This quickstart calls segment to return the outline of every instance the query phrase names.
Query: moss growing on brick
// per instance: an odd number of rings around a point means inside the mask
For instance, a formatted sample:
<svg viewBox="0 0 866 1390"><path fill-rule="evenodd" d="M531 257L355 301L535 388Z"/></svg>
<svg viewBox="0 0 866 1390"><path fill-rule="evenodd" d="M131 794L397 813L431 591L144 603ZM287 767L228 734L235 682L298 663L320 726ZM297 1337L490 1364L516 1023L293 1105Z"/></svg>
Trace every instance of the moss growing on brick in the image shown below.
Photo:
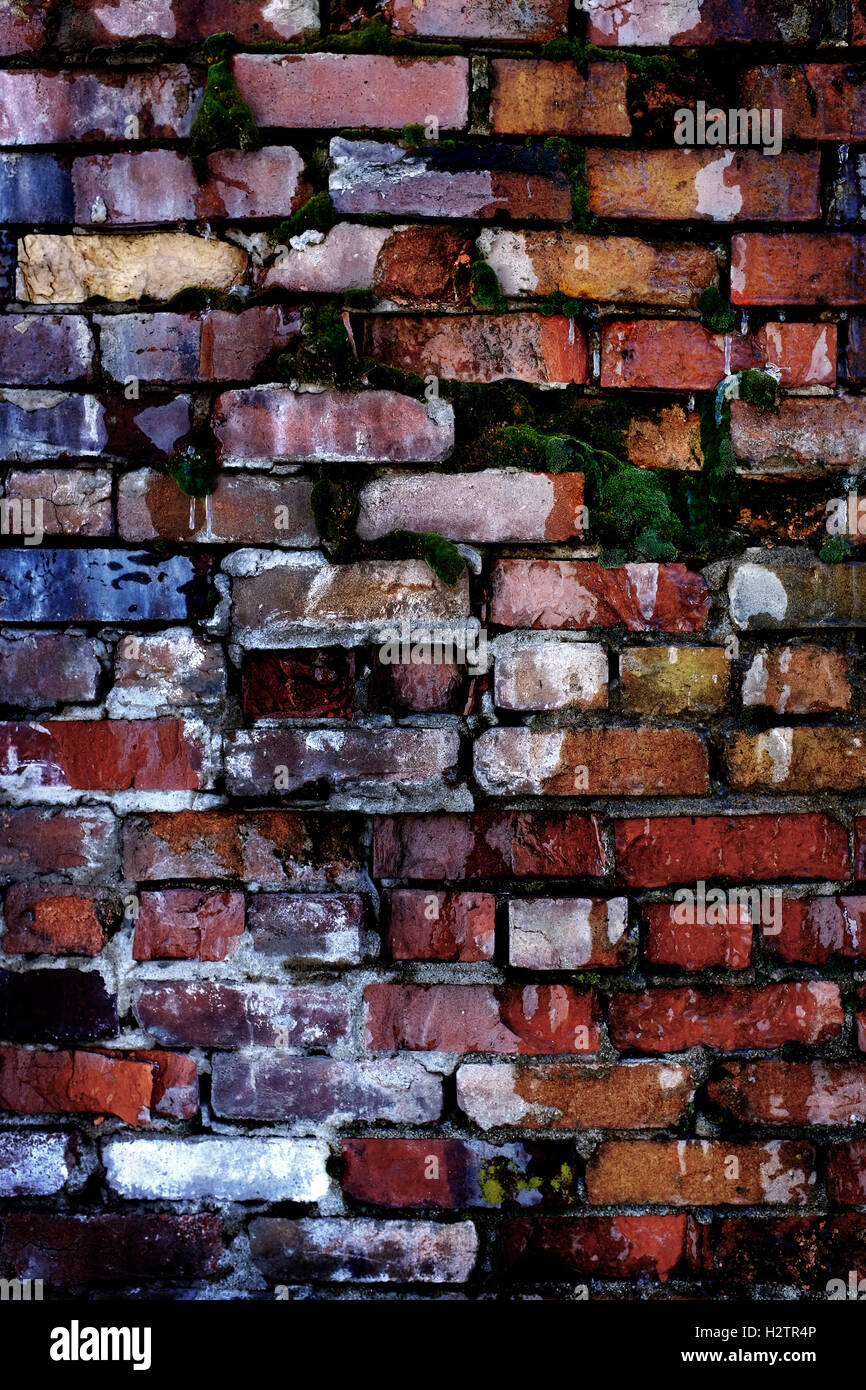
<svg viewBox="0 0 866 1390"><path fill-rule="evenodd" d="M588 232L597 228L597 220L590 210L586 151L584 146L564 137L551 137L544 141L543 149L556 154L571 186L572 218L571 224L574 229Z"/></svg>
<svg viewBox="0 0 866 1390"><path fill-rule="evenodd" d="M819 551L819 557L824 563L831 564L840 563L851 557L852 551L850 543L841 537L830 537L822 546Z"/></svg>
<svg viewBox="0 0 866 1390"><path fill-rule="evenodd" d="M311 508L316 526L320 536L332 550L336 559L348 557L355 542L360 505L357 481L332 472L329 477L321 468L311 490Z"/></svg>
<svg viewBox="0 0 866 1390"><path fill-rule="evenodd" d="M418 147L423 145L426 141L425 128L421 123L411 123L404 126L401 131L401 142L411 147Z"/></svg>
<svg viewBox="0 0 866 1390"><path fill-rule="evenodd" d="M316 193L301 207L280 223L268 233L268 238L272 245L287 245L290 239L312 229L326 234L340 220L328 192L321 191Z"/></svg>
<svg viewBox="0 0 866 1390"><path fill-rule="evenodd" d="M406 557L423 559L439 580L450 588L456 585L467 567L464 558L453 544L434 531L421 533L399 529L387 534L380 543L386 551Z"/></svg>
<svg viewBox="0 0 866 1390"><path fill-rule="evenodd" d="M363 378L363 368L350 338L340 305L330 302L306 307L303 312L301 341L297 347L280 354L277 359L277 368L284 378L303 382L342 387L360 384Z"/></svg>
<svg viewBox="0 0 866 1390"><path fill-rule="evenodd" d="M496 274L486 261L480 259L472 263L470 297L475 308L489 312L502 312L506 307L506 301Z"/></svg>
<svg viewBox="0 0 866 1390"><path fill-rule="evenodd" d="M232 71L231 58L234 42L232 35L226 33L212 36L205 42L204 51L208 64L205 90L190 133L189 151L194 172L200 184L206 182L209 175L207 155L223 149L258 150L261 146L261 138L251 109L237 89Z"/></svg>
<svg viewBox="0 0 866 1390"><path fill-rule="evenodd" d="M358 27L347 32L335 33L301 44L279 45L279 51L290 53L332 52L354 54L374 54L400 56L448 56L462 53L459 46L452 44L411 40L393 34L388 22L382 14L377 14L362 20Z"/></svg>
<svg viewBox="0 0 866 1390"><path fill-rule="evenodd" d="M194 498L204 497L215 492L219 467L213 454L207 450L190 447L185 451L171 457L166 466L166 470L184 495Z"/></svg>
<svg viewBox="0 0 866 1390"><path fill-rule="evenodd" d="M730 305L723 297L717 285L710 285L702 293L699 300L699 307L703 326L710 332L725 334L732 332L736 325L736 316Z"/></svg>

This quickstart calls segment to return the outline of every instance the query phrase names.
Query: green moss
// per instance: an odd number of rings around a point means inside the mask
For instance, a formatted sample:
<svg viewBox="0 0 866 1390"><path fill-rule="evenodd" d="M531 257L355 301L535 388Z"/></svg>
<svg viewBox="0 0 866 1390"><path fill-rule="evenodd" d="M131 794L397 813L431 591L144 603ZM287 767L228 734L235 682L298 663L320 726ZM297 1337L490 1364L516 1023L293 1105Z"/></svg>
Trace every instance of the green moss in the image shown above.
<svg viewBox="0 0 866 1390"><path fill-rule="evenodd" d="M423 559L440 581L449 587L455 586L465 571L467 562L453 544L435 532L420 533L399 529L389 533L381 539L392 550L413 558Z"/></svg>
<svg viewBox="0 0 866 1390"><path fill-rule="evenodd" d="M377 302L377 296L371 289L351 288L344 291L342 295L342 301L345 308L360 312L373 310Z"/></svg>
<svg viewBox="0 0 866 1390"><path fill-rule="evenodd" d="M591 319L595 317L595 311L593 305L588 301L567 297L561 291L557 291L545 298L543 302L535 306L533 311L544 316L562 315L574 319Z"/></svg>
<svg viewBox="0 0 866 1390"><path fill-rule="evenodd" d="M710 332L725 334L732 332L736 325L736 317L730 305L724 300L717 285L710 285L702 293L699 300L699 307L703 326Z"/></svg>
<svg viewBox="0 0 866 1390"><path fill-rule="evenodd" d="M781 400L781 390L778 380L769 373L755 369L745 369L739 373L739 399L752 405L764 413L778 410Z"/></svg>
<svg viewBox="0 0 866 1390"><path fill-rule="evenodd" d="M272 245L287 245L291 238L300 235L309 230L314 230L326 233L340 220L328 192L317 192L304 205L281 222L267 234Z"/></svg>
<svg viewBox="0 0 866 1390"><path fill-rule="evenodd" d="M556 154L571 186L572 216L572 225L575 230L591 231L597 227L597 220L590 209L586 148L573 140L562 137L551 137L544 141L543 148Z"/></svg>
<svg viewBox="0 0 866 1390"><path fill-rule="evenodd" d="M486 261L480 259L472 263L470 296L474 307L485 311L499 313L506 309L506 301L496 274Z"/></svg>
<svg viewBox="0 0 866 1390"><path fill-rule="evenodd" d="M422 145L426 142L425 128L423 124L419 123L411 123L403 126L401 132L401 139L403 143L413 147L417 147Z"/></svg>
<svg viewBox="0 0 866 1390"><path fill-rule="evenodd" d="M576 1175L570 1165L564 1162L560 1167L559 1172L550 1179L550 1187L564 1205L569 1206L573 1205L578 1199Z"/></svg>
<svg viewBox="0 0 866 1390"><path fill-rule="evenodd" d="M320 468L311 491L311 508L317 529L321 537L333 551L336 559L346 558L351 552L356 538L356 529L360 508L357 481L334 474L334 469L330 477Z"/></svg>
<svg viewBox="0 0 866 1390"><path fill-rule="evenodd" d="M221 149L258 150L261 146L261 139L252 111L236 87L231 65L232 36L228 34L213 35L205 42L204 49L208 64L205 89L190 132L189 149L193 169L200 184L206 182L209 175L207 156Z"/></svg>
<svg viewBox="0 0 866 1390"><path fill-rule="evenodd" d="M819 552L819 557L825 564L833 564L842 562L851 557L852 551L850 543L841 537L831 537L823 544Z"/></svg>
<svg viewBox="0 0 866 1390"><path fill-rule="evenodd" d="M405 56L445 56L462 53L460 47L453 44L420 42L396 36L392 32L386 19L380 13L363 20L357 28L347 32L330 34L303 44L283 45L280 51L292 53L327 52Z"/></svg>
<svg viewBox="0 0 866 1390"><path fill-rule="evenodd" d="M184 495L195 498L207 496L215 491L219 467L213 454L205 450L190 447L185 452L172 456L166 466L166 470Z"/></svg>
<svg viewBox="0 0 866 1390"><path fill-rule="evenodd" d="M348 333L339 305L328 302L309 306L303 310L301 340L297 347L280 354L277 359L277 369L285 379L344 388L361 383L363 369Z"/></svg>

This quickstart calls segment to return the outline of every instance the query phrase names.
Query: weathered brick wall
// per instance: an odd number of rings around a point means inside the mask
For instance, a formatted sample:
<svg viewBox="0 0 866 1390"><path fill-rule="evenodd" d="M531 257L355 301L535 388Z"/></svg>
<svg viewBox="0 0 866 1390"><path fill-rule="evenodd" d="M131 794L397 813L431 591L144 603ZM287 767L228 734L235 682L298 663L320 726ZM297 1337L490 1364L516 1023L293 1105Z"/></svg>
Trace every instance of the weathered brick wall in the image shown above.
<svg viewBox="0 0 866 1390"><path fill-rule="evenodd" d="M856 479L866 460L866 4L819 0L582 0L392 0L380 11L315 0L0 3L0 420L3 520L0 554L0 874L0 1275L43 1279L51 1292L154 1289L169 1297L363 1296L824 1297L828 1279L866 1272L866 802L861 636L866 618ZM700 104L781 114L781 147L677 144L674 121ZM401 631L467 625L487 660L407 661ZM837 497L846 532L828 545L828 502Z"/></svg>

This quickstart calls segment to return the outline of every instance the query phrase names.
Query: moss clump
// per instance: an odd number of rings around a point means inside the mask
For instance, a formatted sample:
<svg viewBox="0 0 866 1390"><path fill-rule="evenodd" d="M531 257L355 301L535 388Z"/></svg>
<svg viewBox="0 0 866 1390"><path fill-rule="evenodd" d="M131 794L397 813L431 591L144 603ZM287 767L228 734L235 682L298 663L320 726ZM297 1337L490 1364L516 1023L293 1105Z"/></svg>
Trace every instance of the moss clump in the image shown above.
<svg viewBox="0 0 866 1390"><path fill-rule="evenodd" d="M732 332L736 325L736 317L730 305L724 300L717 285L710 285L702 293L699 300L699 307L703 326L710 332L725 334Z"/></svg>
<svg viewBox="0 0 866 1390"><path fill-rule="evenodd" d="M604 549L611 548L614 553L606 557L608 565L619 562L623 550L649 561L674 560L685 538L685 528L673 509L665 478L650 470L643 470L598 450L586 470L590 491L589 505L593 533Z"/></svg>
<svg viewBox="0 0 866 1390"><path fill-rule="evenodd" d="M485 260L476 260L471 267L470 297L475 308L490 312L499 313L505 310L506 302L496 273Z"/></svg>
<svg viewBox="0 0 866 1390"><path fill-rule="evenodd" d="M186 451L171 457L166 466L166 470L184 495L194 498L204 497L215 492L219 469L214 456L206 450L189 447Z"/></svg>
<svg viewBox="0 0 866 1390"><path fill-rule="evenodd" d="M515 1201L521 1192L541 1190L544 1180L539 1176L528 1178L522 1174L514 1160L503 1156L496 1156L483 1162L479 1167L478 1181L482 1199L487 1205L498 1206L504 1201Z"/></svg>
<svg viewBox="0 0 866 1390"><path fill-rule="evenodd" d="M413 558L423 559L438 579L448 587L456 585L466 570L466 561L453 544L435 532L419 533L400 529L389 533L382 539L386 547Z"/></svg>
<svg viewBox="0 0 866 1390"><path fill-rule="evenodd" d="M419 123L411 123L403 126L401 132L401 140L404 144L414 147L422 146L426 142L425 127Z"/></svg>
<svg viewBox="0 0 866 1390"><path fill-rule="evenodd" d="M781 390L778 380L769 373L755 369L745 369L739 373L739 399L752 405L764 413L778 410L781 400Z"/></svg>
<svg viewBox="0 0 866 1390"><path fill-rule="evenodd" d="M485 433L485 449L492 463L499 467L558 473L582 470L586 455L582 442L569 436L560 434L546 434L529 424L510 426L494 426Z"/></svg>
<svg viewBox="0 0 866 1390"><path fill-rule="evenodd" d="M199 182L205 183L209 175L207 159L209 154L222 149L258 150L261 146L261 139L252 111L236 87L231 65L231 53L235 42L230 34L213 35L205 43L204 50L208 65L205 89L190 132L189 149L193 169Z"/></svg>
<svg viewBox="0 0 866 1390"><path fill-rule="evenodd" d="M303 382L342 387L356 385L363 380L363 369L348 333L341 308L332 302L305 307L302 317L302 332L300 345L277 356L277 368L284 378Z"/></svg>
<svg viewBox="0 0 866 1390"><path fill-rule="evenodd" d="M290 239L312 229L326 234L338 222L339 218L328 192L317 192L305 204L281 222L267 234L272 245L287 245Z"/></svg>
<svg viewBox="0 0 866 1390"><path fill-rule="evenodd" d="M550 1187L564 1206L572 1206L578 1199L576 1174L569 1164L564 1162L561 1166L558 1173L550 1178Z"/></svg>
<svg viewBox="0 0 866 1390"><path fill-rule="evenodd" d="M588 301L567 297L560 291L556 291L534 308L534 312L544 316L560 315L574 319L592 319L595 313L592 304Z"/></svg>
<svg viewBox="0 0 866 1390"><path fill-rule="evenodd" d="M851 557L852 551L849 542L840 537L832 537L825 542L819 552L819 557L825 564L833 564L842 562Z"/></svg>

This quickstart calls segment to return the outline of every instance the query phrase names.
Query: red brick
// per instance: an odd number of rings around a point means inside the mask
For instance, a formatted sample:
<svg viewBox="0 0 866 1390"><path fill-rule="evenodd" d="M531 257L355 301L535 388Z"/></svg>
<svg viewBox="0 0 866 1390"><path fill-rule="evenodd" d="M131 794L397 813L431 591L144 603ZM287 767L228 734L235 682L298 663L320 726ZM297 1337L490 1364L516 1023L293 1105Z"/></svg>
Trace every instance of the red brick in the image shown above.
<svg viewBox="0 0 866 1390"><path fill-rule="evenodd" d="M140 636L127 635L118 641L114 655L114 684L109 694L107 708L110 717L152 716L170 714L183 707L201 715L202 709L215 709L224 702L226 686L225 658L220 647L195 636L189 628L174 628L163 632Z"/></svg>
<svg viewBox="0 0 866 1390"><path fill-rule="evenodd" d="M562 1181L562 1167L574 1159L569 1145L526 1146L518 1143L495 1147L479 1141L429 1138L354 1138L341 1140L344 1164L343 1191L357 1200L383 1207L413 1207L419 1209L456 1210L467 1206L500 1208L502 1201L567 1206L571 1197Z"/></svg>
<svg viewBox="0 0 866 1390"><path fill-rule="evenodd" d="M626 89L627 67L619 63L589 63L585 74L573 63L524 59L493 59L493 93L491 101L491 121L495 134L556 134L578 136L628 136L631 132Z"/></svg>
<svg viewBox="0 0 866 1390"><path fill-rule="evenodd" d="M199 1107L199 1091L197 1067L194 1058L185 1055L159 1050L134 1049L127 1054L131 1060L148 1063L153 1071L153 1091L151 1105L155 1116L180 1120L192 1119L197 1115Z"/></svg>
<svg viewBox="0 0 866 1390"><path fill-rule="evenodd" d="M822 965L838 955L850 959L858 959L862 953L862 933L866 932L866 898L848 895L807 898L785 898L782 902L781 933L768 934L764 944L786 962Z"/></svg>
<svg viewBox="0 0 866 1390"><path fill-rule="evenodd" d="M82 1051L44 1051L2 1047L0 1051L0 1109L34 1115L58 1113L111 1114L132 1125L149 1122L154 1083L154 1068L145 1062L132 1061L119 1056Z"/></svg>
<svg viewBox="0 0 866 1390"><path fill-rule="evenodd" d="M623 1205L714 1206L718 1205L807 1204L813 1197L817 1177L814 1148L796 1141L770 1141L761 1145L702 1140L666 1141L635 1140L602 1142L586 1169L587 1199L593 1205Z"/></svg>
<svg viewBox="0 0 866 1390"><path fill-rule="evenodd" d="M14 5L4 6L0 16L0 55L5 56L22 53L30 53L38 51L45 41L46 29L47 7L43 0L20 0Z"/></svg>
<svg viewBox="0 0 866 1390"><path fill-rule="evenodd" d="M785 139L792 137L806 141L853 141L866 138L866 98L860 76L844 63L800 63L781 66L771 65L750 69L742 74L740 94L742 107L779 110Z"/></svg>
<svg viewBox="0 0 866 1390"><path fill-rule="evenodd" d="M705 1272L722 1277L726 1290L743 1283L750 1294L756 1285L765 1284L775 1289L784 1284L815 1288L819 1297L826 1297L828 1279L835 1276L847 1286L849 1270L863 1269L863 1248L866 1237L866 1219L859 1212L841 1215L760 1219L749 1217L715 1221L699 1228L700 1258Z"/></svg>
<svg viewBox="0 0 866 1390"><path fill-rule="evenodd" d="M517 7L505 0L476 0L471 6L463 0L428 0L419 6L414 0L394 0L390 8L392 28L396 33L409 36L505 43L538 42L566 34L568 27L569 0L532 0L529 4Z"/></svg>
<svg viewBox="0 0 866 1390"><path fill-rule="evenodd" d="M247 655L243 670L243 705L245 715L254 718L351 718L354 704L355 667L354 652L337 647L281 652L258 652Z"/></svg>
<svg viewBox="0 0 866 1390"><path fill-rule="evenodd" d="M163 984L148 981L141 986L135 1006L136 1016L143 1029L159 1042L189 1046L236 1048L246 1046L321 1047L342 1039L348 1027L347 1001L343 991L326 987L284 987L216 982L194 983L176 980Z"/></svg>
<svg viewBox="0 0 866 1390"><path fill-rule="evenodd" d="M515 986L463 985L408 985L377 983L365 988L366 1017L365 1044L372 1049L535 1054L589 1053L596 1051L600 1043L592 996L561 985Z"/></svg>
<svg viewBox="0 0 866 1390"><path fill-rule="evenodd" d="M40 1279L59 1287L78 1284L106 1284L142 1280L196 1279L215 1274L223 1249L220 1219L213 1215L177 1216L151 1212L146 1213L75 1216L44 1213L9 1213L0 1218L0 1263L17 1275Z"/></svg>
<svg viewBox="0 0 866 1390"><path fill-rule="evenodd" d="M191 889L170 889L156 892L150 891L140 894L133 946L133 958L137 960L172 959L213 961L226 959L236 948L244 929L244 899L242 894Z"/></svg>
<svg viewBox="0 0 866 1390"><path fill-rule="evenodd" d="M124 540L135 541L163 538L186 542L252 544L282 544L300 548L313 546L318 540L310 506L310 482L305 479L273 479L252 475L217 475L214 491L204 500L193 501L182 493L171 476L148 469L125 474L119 481L117 502L118 530Z"/></svg>
<svg viewBox="0 0 866 1390"><path fill-rule="evenodd" d="M287 43L318 36L318 11L314 0L275 6L264 0L198 0L195 5L168 3L142 5L136 0L117 0L109 6L97 0L76 0L75 6L61 14L61 44L78 47L91 43L110 43L132 38L153 36L181 43L198 42L227 29L242 43L257 43L270 40Z"/></svg>
<svg viewBox="0 0 866 1390"><path fill-rule="evenodd" d="M772 324L763 327L754 338L710 333L697 323L680 320L645 320L607 323L602 328L601 386L609 388L650 388L670 390L712 390L725 374L751 367L780 366L784 386L831 384L835 381L836 330L834 325Z"/></svg>
<svg viewBox="0 0 866 1390"><path fill-rule="evenodd" d="M466 878L600 875L605 869L605 856L596 819L587 814L561 813L477 811L468 815L406 815L378 818L374 823L374 877L442 880Z"/></svg>
<svg viewBox="0 0 866 1390"><path fill-rule="evenodd" d="M862 304L866 298L866 237L844 233L755 233L736 234L732 239L731 298L734 303L746 305L834 305L842 307Z"/></svg>
<svg viewBox="0 0 866 1390"><path fill-rule="evenodd" d="M410 123L426 124L434 116L441 129L463 129L468 119L468 59L460 57L406 59L377 55L348 55L319 53L304 55L237 55L233 61L235 79L242 96L247 100L259 127L399 129Z"/></svg>
<svg viewBox="0 0 866 1390"><path fill-rule="evenodd" d="M507 297L544 296L559 292L572 297L610 303L635 303L681 309L696 308L702 290L717 281L717 264L708 247L682 242L651 242L624 236L595 237L568 231L540 231L518 232L485 228L478 240L479 249L498 277L503 292Z"/></svg>
<svg viewBox="0 0 866 1390"><path fill-rule="evenodd" d="M743 401L735 400L731 406L731 444L738 459L754 474L791 476L823 474L830 469L858 467L864 451L863 440L866 429L866 407L861 398L852 396L829 396L814 399L788 398L782 402L777 412L763 412Z"/></svg>
<svg viewBox="0 0 866 1390"><path fill-rule="evenodd" d="M121 908L118 900L96 895L92 892L59 885L34 886L27 883L12 884L6 894L4 913L6 928L2 941L4 951L11 953L94 956L100 953L106 943L106 926L119 924Z"/></svg>
<svg viewBox="0 0 866 1390"><path fill-rule="evenodd" d="M591 149L586 152L590 210L599 217L726 222L815 220L820 216L820 155L816 152L786 152L768 159L758 150L704 150L680 148L663 150Z"/></svg>
<svg viewBox="0 0 866 1390"><path fill-rule="evenodd" d="M644 905L643 912L647 927L645 950L648 960L657 965L671 965L690 970L702 970L712 967L740 970L747 968L750 963L752 940L752 923L749 909L738 905L732 913L727 907L716 910L716 914L724 918L722 922L686 923L677 920L677 906L661 903Z"/></svg>
<svg viewBox="0 0 866 1390"><path fill-rule="evenodd" d="M439 779L456 770L459 751L459 734L448 729L383 729L337 728L310 731L261 728L232 732L226 746L226 781L232 796L261 796L300 793L316 797L317 789L326 788L376 796L382 787L395 786L421 794L436 787Z"/></svg>
<svg viewBox="0 0 866 1390"><path fill-rule="evenodd" d="M236 812L220 811L161 812L127 818L124 824L124 874L132 880L155 880L175 878L240 879L270 885L298 884L306 886L347 875L359 864L358 828L350 817L332 814L320 816L285 811Z"/></svg>
<svg viewBox="0 0 866 1390"><path fill-rule="evenodd" d="M520 1062L508 1064L472 1063L460 1065L457 1074L457 1101L464 1113L484 1130L506 1124L520 1129L625 1129L636 1130L664 1128L681 1120L694 1094L694 1079L688 1068L676 1062L655 1063L642 1061L588 1068L570 1063L542 1062Z"/></svg>
<svg viewBox="0 0 866 1390"><path fill-rule="evenodd" d="M795 1062L768 1059L748 1062L731 1061L721 1064L708 1083L707 1093L710 1100L727 1112L740 1124L802 1126L846 1125L866 1121L866 1064L823 1061Z"/></svg>
<svg viewBox="0 0 866 1390"><path fill-rule="evenodd" d="M509 901L509 964L520 968L537 970L599 968L615 968L629 964L634 950L628 936L628 901L624 898L530 898Z"/></svg>
<svg viewBox="0 0 866 1390"><path fill-rule="evenodd" d="M853 0L852 23L852 31L851 42L856 45L866 44L866 0Z"/></svg>
<svg viewBox="0 0 866 1390"><path fill-rule="evenodd" d="M707 750L699 735L689 730L624 729L535 731L513 727L488 730L476 738L474 746L475 776L489 793L503 795L688 795L706 792L709 786Z"/></svg>
<svg viewBox="0 0 866 1390"><path fill-rule="evenodd" d="M588 378L585 333L570 318L519 313L506 315L479 314L468 316L377 316L365 320L365 341L368 353L403 370L455 380L483 382L512 379L539 384L583 383Z"/></svg>
<svg viewBox="0 0 866 1390"><path fill-rule="evenodd" d="M178 721L112 721L66 720L42 722L38 725L8 722L0 724L0 756L8 766L14 767L22 785L120 791L130 788L137 790L199 789L209 785L207 753L193 727ZM3 780L13 786L13 774L6 773Z"/></svg>
<svg viewBox="0 0 866 1390"><path fill-rule="evenodd" d="M615 569L604 569L592 561L504 559L493 562L490 621L504 626L585 630L596 626L609 627L623 622L629 631L693 632L703 627L709 608L709 593L704 578L680 564L632 563Z"/></svg>
<svg viewBox="0 0 866 1390"><path fill-rule="evenodd" d="M665 1282L669 1277L686 1271L689 1229L686 1215L561 1218L534 1217L509 1220L502 1228L502 1261L506 1277L523 1281L573 1281L575 1276L585 1279L635 1280L641 1276L650 1276Z"/></svg>
<svg viewBox="0 0 866 1390"><path fill-rule="evenodd" d="M227 392L216 398L212 423L221 459L263 465L281 461L312 462L325 460L353 462L432 462L446 459L454 444L453 423L436 424L423 403L389 390L371 390L356 394L339 392L301 393L277 386L265 386Z"/></svg>
<svg viewBox="0 0 866 1390"><path fill-rule="evenodd" d="M199 314L153 313L97 316L95 320L100 330L100 356L104 371L114 380L123 384L130 375L152 384L164 384L243 380L254 376L259 366L274 353L288 346L300 331L300 313L275 306L252 307L237 315L225 310L212 310Z"/></svg>
<svg viewBox="0 0 866 1390"><path fill-rule="evenodd" d="M780 714L805 714L848 710L852 697L848 659L843 653L814 646L803 645L777 648L762 647L754 656L743 678L742 697L744 706L763 706L771 708Z"/></svg>
<svg viewBox="0 0 866 1390"><path fill-rule="evenodd" d="M642 993L623 993L612 997L610 1008L610 1034L616 1046L647 1052L679 1051L701 1045L721 1051L745 1048L776 1048L787 1042L815 1043L827 1041L836 1036L842 1027L843 1016L838 985L827 982L776 984L761 989L735 987L706 990L656 988Z"/></svg>
<svg viewBox="0 0 866 1390"><path fill-rule="evenodd" d="M861 1139L843 1143L836 1143L829 1148L827 1156L827 1191L829 1200L844 1205L859 1206L866 1205L866 1140Z"/></svg>
<svg viewBox="0 0 866 1390"><path fill-rule="evenodd" d="M394 889L387 894L389 914L387 937L388 950L394 959L481 961L492 959L494 950L495 899L490 893L428 892L424 890Z"/></svg>
<svg viewBox="0 0 866 1390"><path fill-rule="evenodd" d="M650 888L675 883L692 883L717 877L731 881L757 882L781 878L847 879L849 872L846 830L836 821L817 813L781 815L705 816L675 816L615 821L615 837L618 872L621 881Z"/></svg>
<svg viewBox="0 0 866 1390"><path fill-rule="evenodd" d="M73 382L83 382L90 379L95 346L87 320L80 315L36 315L31 313L0 316L0 353L2 378L5 383L30 385L43 384L63 385Z"/></svg>
<svg viewBox="0 0 866 1390"><path fill-rule="evenodd" d="M256 152L218 151L208 156L209 179L200 185L186 156L167 149L83 156L73 160L72 175L75 203L75 221L82 226L137 225L189 221L278 218L298 209L311 194L310 185L304 180L304 159L291 146L270 146Z"/></svg>
<svg viewBox="0 0 866 1390"><path fill-rule="evenodd" d="M809 792L828 789L838 792L855 791L866 785L866 731L855 726L849 729L821 728L773 728L760 735L734 734L727 738L726 754L729 785L736 790L764 789Z"/></svg>
<svg viewBox="0 0 866 1390"><path fill-rule="evenodd" d="M386 689L397 712L422 713L442 712L451 713L468 713L472 697L466 695L464 677L465 669L456 662L418 665L398 663L381 668ZM382 697L387 705L389 698L387 693Z"/></svg>
<svg viewBox="0 0 866 1390"><path fill-rule="evenodd" d="M281 288L289 291L334 293L353 288L373 289L380 298L404 305L469 305L470 282L465 270L475 256L472 239L465 229L444 224L387 228L340 222L322 240L282 251L273 265L257 272L256 278L262 290ZM465 269L461 280L457 279L460 265Z"/></svg>
<svg viewBox="0 0 866 1390"><path fill-rule="evenodd" d="M29 879L35 874L48 872L64 874L74 881L90 882L113 873L117 866L117 832L115 819L109 811L101 809L83 809L52 811L45 808L24 808L0 812L0 869L11 880Z"/></svg>
<svg viewBox="0 0 866 1390"><path fill-rule="evenodd" d="M154 66L142 72L116 70L103 72L0 71L0 145L34 145L86 141L173 139L188 137L202 91L195 85L188 69L181 65ZM129 117L138 121L137 135L130 137Z"/></svg>
<svg viewBox="0 0 866 1390"><path fill-rule="evenodd" d="M381 538L393 530L434 531L452 540L481 543L567 541L584 531L584 476L577 472L554 475L527 471L514 474L498 468L462 474L382 474L366 483L360 493L360 515L356 531L363 540Z"/></svg>
<svg viewBox="0 0 866 1390"><path fill-rule="evenodd" d="M0 699L4 703L30 709L37 709L57 703L77 703L95 699L98 688L100 668L94 644L89 638L58 633L38 632L34 633L9 633L0 639Z"/></svg>

